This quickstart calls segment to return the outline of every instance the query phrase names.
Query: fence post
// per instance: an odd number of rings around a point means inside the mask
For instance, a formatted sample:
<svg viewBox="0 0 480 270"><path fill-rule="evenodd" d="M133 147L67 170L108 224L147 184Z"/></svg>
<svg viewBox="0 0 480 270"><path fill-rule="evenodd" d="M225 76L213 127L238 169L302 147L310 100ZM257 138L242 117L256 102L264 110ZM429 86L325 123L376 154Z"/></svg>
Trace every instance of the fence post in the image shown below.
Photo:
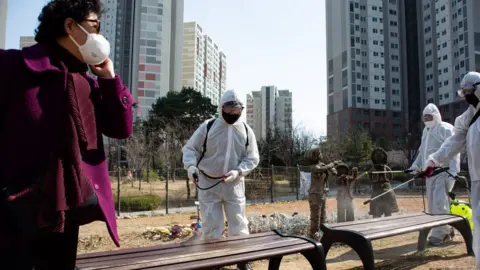
<svg viewBox="0 0 480 270"><path fill-rule="evenodd" d="M169 214L169 202L168 195L169 191L168 187L169 183L170 173L169 167L167 165L167 173L165 187L165 208L166 214Z"/></svg>
<svg viewBox="0 0 480 270"><path fill-rule="evenodd" d="M300 172L300 168L298 164L297 165L297 171L295 179L296 183L296 199L298 202L299 198L299 184Z"/></svg>
<svg viewBox="0 0 480 270"><path fill-rule="evenodd" d="M274 179L275 181L274 176L274 165L271 165L271 176L270 191L271 203L274 203Z"/></svg>
<svg viewBox="0 0 480 270"><path fill-rule="evenodd" d="M118 169L117 176L117 216L120 216L121 210L120 208L121 204L121 199L120 195L121 195L120 191L121 187L121 155L120 140L117 140L117 171Z"/></svg>

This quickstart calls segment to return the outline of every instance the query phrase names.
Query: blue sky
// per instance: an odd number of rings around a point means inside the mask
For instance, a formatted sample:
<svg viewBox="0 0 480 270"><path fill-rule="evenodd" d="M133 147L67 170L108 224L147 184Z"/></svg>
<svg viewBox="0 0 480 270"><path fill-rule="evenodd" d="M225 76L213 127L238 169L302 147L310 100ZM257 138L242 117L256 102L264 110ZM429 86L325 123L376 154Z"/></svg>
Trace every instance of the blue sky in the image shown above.
<svg viewBox="0 0 480 270"><path fill-rule="evenodd" d="M227 55L227 89L236 89L244 99L247 93L257 90L263 85L275 85L281 89L289 89L293 94L293 114L294 124L300 124L310 131L318 135L326 133L327 96L326 57L325 0L301 0L296 4L290 0L185 0L185 21L197 21L203 29L219 46ZM7 26L7 48L18 48L20 35L33 35L39 13L46 0L9 0L9 8Z"/></svg>

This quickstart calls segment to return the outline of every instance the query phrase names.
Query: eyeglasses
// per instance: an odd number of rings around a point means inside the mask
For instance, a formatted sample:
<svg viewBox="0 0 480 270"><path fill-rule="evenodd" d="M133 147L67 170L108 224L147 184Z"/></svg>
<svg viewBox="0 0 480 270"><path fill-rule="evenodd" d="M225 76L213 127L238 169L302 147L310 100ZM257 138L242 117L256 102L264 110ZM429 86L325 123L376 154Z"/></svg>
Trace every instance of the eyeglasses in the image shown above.
<svg viewBox="0 0 480 270"><path fill-rule="evenodd" d="M96 28L97 33L100 33L101 29L101 24L100 20L96 19L85 19L85 21L93 23L96 23L96 25L91 27Z"/></svg>

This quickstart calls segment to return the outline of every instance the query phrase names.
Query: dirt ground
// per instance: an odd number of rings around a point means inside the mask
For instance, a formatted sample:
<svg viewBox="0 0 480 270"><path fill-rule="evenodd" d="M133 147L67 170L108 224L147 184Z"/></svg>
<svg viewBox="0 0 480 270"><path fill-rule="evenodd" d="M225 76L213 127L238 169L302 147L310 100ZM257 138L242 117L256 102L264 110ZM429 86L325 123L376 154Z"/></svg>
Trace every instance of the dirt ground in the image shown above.
<svg viewBox="0 0 480 270"><path fill-rule="evenodd" d="M474 258L466 255L466 249L462 238L458 233L453 243L445 247L431 248L422 253L416 253L416 247L417 233L413 233L395 237L373 241L377 269L474 269ZM118 226L122 248L128 248L163 244L167 244L160 241L149 240L142 237L142 232L148 227L156 227L177 224L190 224L192 212L183 214L173 214L169 215L118 220ZM109 237L104 223L97 222L82 227L80 234L79 253L93 252L116 249ZM309 215L308 203L305 201L247 206L247 215L258 214L264 214L268 215L277 212L290 215L296 212L301 215ZM327 258L328 269L363 269L356 253L347 247L341 246L335 246L330 251ZM423 205L421 196L397 196L399 207L402 212L416 212L423 211ZM311 269L307 261L300 255L292 255L284 258L281 269ZM268 261L259 261L253 263L254 269L268 269ZM336 201L332 198L327 203L327 211L330 212L336 209ZM356 207L356 216L365 214L369 209ZM364 200L358 197L355 202L357 206Z"/></svg>

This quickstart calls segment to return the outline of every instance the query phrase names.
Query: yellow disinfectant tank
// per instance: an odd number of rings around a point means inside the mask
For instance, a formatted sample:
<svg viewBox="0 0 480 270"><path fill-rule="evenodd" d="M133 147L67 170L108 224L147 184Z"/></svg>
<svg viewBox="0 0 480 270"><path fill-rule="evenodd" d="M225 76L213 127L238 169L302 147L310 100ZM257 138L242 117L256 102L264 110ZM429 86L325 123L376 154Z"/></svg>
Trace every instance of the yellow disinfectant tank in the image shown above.
<svg viewBox="0 0 480 270"><path fill-rule="evenodd" d="M474 227L474 226L472 218L472 210L468 203L461 201L456 200L452 200L450 204L450 209L451 213L465 217L469 222L472 232Z"/></svg>

